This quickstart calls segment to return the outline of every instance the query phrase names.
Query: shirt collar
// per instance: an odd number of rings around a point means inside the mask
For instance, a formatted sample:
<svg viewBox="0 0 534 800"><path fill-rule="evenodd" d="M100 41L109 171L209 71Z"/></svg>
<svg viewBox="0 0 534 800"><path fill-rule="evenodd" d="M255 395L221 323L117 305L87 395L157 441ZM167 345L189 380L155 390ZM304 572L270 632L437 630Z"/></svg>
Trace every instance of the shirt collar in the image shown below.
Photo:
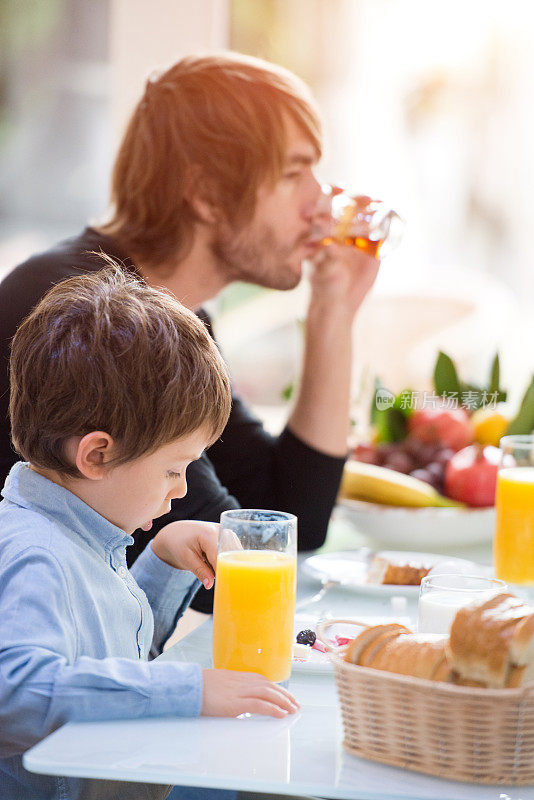
<svg viewBox="0 0 534 800"><path fill-rule="evenodd" d="M119 545L127 546L133 543L133 537L109 521L71 492L29 468L28 463L18 462L12 467L2 490L3 497L22 507L37 511L75 532L104 557Z"/></svg>

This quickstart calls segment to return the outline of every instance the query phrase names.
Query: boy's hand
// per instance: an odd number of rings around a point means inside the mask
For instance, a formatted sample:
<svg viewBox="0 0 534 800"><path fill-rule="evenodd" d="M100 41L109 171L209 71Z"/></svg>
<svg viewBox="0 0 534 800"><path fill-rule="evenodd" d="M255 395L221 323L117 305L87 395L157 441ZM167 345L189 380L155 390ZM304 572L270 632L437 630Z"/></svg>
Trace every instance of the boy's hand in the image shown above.
<svg viewBox="0 0 534 800"><path fill-rule="evenodd" d="M218 544L219 524L199 521L184 520L171 523L162 528L151 542L152 549L156 556L168 564L178 569L192 571L208 590L214 583Z"/></svg>
<svg viewBox="0 0 534 800"><path fill-rule="evenodd" d="M209 716L225 716L234 717L246 712L272 716L278 718L283 718L289 713L294 713L301 707L290 693L256 673L241 672L228 670L203 669L203 698L201 714Z"/></svg>

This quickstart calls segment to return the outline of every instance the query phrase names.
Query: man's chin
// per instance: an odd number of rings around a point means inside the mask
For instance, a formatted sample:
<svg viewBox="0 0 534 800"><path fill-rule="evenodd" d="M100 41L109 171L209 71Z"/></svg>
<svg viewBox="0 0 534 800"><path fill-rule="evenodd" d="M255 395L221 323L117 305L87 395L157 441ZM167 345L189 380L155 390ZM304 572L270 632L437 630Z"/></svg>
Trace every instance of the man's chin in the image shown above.
<svg viewBox="0 0 534 800"><path fill-rule="evenodd" d="M298 258L300 259L286 263L279 276L279 285L272 287L282 290L291 290L297 287L302 278L303 272L303 258Z"/></svg>
<svg viewBox="0 0 534 800"><path fill-rule="evenodd" d="M270 282L266 288L269 288L282 291L288 291L297 287L302 277L302 270L299 274L291 273L287 273L278 279L280 280Z"/></svg>

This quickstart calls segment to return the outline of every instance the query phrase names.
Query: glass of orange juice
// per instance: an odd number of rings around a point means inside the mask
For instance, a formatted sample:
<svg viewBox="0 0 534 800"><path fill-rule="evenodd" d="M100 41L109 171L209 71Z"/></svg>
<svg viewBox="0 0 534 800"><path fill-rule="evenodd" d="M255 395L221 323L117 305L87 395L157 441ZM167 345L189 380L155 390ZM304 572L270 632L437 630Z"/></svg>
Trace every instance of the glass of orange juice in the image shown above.
<svg viewBox="0 0 534 800"><path fill-rule="evenodd" d="M496 576L510 583L529 585L534 585L534 436L505 436L500 440L501 456L501 464L498 475L496 501L496 525L494 541L494 559Z"/></svg>
<svg viewBox="0 0 534 800"><path fill-rule="evenodd" d="M273 682L284 682L288 680L291 670L296 584L297 517L286 512L251 509L236 509L222 512L216 573L213 628L213 664L215 668L261 673Z"/></svg>

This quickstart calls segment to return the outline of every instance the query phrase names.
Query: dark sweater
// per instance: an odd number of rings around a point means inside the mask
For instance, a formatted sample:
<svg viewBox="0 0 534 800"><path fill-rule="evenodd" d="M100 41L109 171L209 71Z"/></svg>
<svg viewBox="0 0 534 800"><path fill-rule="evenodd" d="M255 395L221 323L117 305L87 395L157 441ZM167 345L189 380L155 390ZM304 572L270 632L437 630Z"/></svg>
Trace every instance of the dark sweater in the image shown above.
<svg viewBox="0 0 534 800"><path fill-rule="evenodd" d="M234 394L231 415L222 436L199 461L192 463L187 470L188 493L184 498L172 501L172 512L156 520L150 533L139 531L134 534L135 543L129 554L129 564L133 562L152 536L167 523L180 519L194 519L218 521L222 510L238 507L272 508L292 512L298 517L298 541L300 550L310 550L321 546L325 540L328 522L339 486L344 460L326 455L306 445L286 428L277 438L265 431L260 421L252 415L240 398ZM0 284L0 488L17 457L10 443L8 413L9 382L8 377L9 344L19 324L52 285L68 277L101 269L104 263L93 251L107 253L129 269L134 269L131 261L111 239L88 227L80 235L63 241L47 251L31 257L8 274ZM212 593L201 589L192 606L209 612L212 607ZM211 323L204 311L199 314L211 331Z"/></svg>

